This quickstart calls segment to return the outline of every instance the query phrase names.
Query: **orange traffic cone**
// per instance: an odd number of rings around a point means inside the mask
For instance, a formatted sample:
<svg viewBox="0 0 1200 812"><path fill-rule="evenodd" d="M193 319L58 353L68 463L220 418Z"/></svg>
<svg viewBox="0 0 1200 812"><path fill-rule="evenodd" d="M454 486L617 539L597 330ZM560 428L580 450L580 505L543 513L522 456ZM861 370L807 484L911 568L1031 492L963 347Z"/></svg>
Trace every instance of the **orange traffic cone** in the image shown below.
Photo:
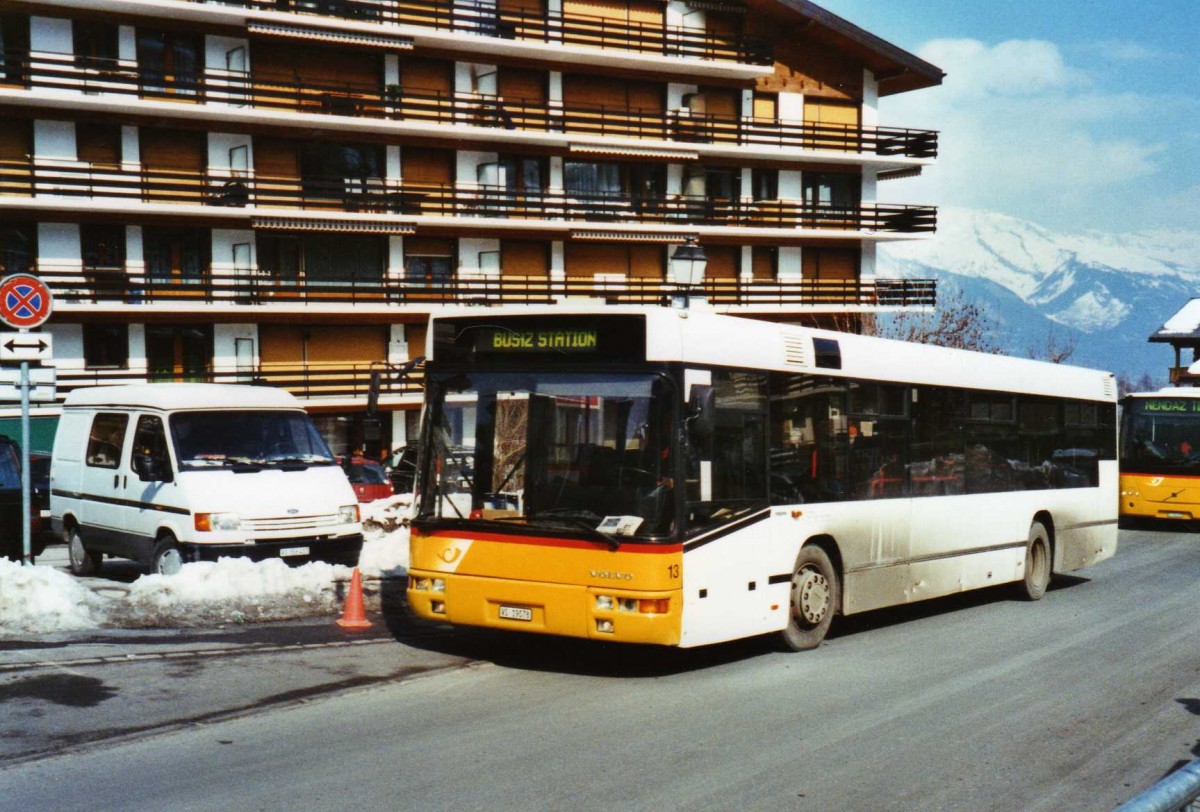
<svg viewBox="0 0 1200 812"><path fill-rule="evenodd" d="M366 618L362 590L360 570L356 566L353 571L350 588L344 606L343 617L337 620L337 624L345 628L360 629L372 627L372 623Z"/></svg>

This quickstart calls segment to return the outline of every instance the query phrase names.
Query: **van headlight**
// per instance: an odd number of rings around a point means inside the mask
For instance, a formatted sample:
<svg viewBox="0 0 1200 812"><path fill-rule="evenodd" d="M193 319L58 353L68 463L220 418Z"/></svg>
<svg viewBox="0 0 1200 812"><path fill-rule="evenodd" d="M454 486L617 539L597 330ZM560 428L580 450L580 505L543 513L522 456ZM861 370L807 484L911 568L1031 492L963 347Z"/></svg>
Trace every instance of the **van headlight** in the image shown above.
<svg viewBox="0 0 1200 812"><path fill-rule="evenodd" d="M194 525L196 530L201 532L222 531L235 531L240 529L240 518L238 514L225 512L226 513L197 513L194 517Z"/></svg>
<svg viewBox="0 0 1200 812"><path fill-rule="evenodd" d="M358 504L339 506L338 513L338 521L343 524L352 523L356 523L360 521L360 516Z"/></svg>

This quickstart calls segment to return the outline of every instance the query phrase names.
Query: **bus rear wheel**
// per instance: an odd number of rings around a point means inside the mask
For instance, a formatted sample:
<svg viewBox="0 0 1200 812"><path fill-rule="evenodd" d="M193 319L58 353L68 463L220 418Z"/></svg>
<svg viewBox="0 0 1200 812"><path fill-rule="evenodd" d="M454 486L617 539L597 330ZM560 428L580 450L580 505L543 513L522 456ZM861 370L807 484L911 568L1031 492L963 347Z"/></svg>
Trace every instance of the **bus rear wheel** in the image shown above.
<svg viewBox="0 0 1200 812"><path fill-rule="evenodd" d="M840 581L828 554L819 547L810 544L801 550L793 571L789 604L789 624L779 635L782 644L788 651L799 651L816 648L824 639L840 603Z"/></svg>
<svg viewBox="0 0 1200 812"><path fill-rule="evenodd" d="M1026 550L1023 579L1018 585L1018 594L1023 600L1036 601L1043 597L1050 583L1052 572L1052 556L1048 530L1040 521L1034 521L1031 525Z"/></svg>

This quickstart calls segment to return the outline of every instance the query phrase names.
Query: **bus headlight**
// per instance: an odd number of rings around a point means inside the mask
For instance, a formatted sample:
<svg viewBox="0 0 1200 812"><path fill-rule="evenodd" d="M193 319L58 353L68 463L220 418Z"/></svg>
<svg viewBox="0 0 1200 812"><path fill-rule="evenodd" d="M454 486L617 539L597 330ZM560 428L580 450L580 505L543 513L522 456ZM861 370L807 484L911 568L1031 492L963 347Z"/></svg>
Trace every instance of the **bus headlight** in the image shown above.
<svg viewBox="0 0 1200 812"><path fill-rule="evenodd" d="M595 609L602 611L613 611L615 603L613 596L601 595L597 595L595 601Z"/></svg>
<svg viewBox="0 0 1200 812"><path fill-rule="evenodd" d="M412 577L410 580L410 588L415 591L445 593L445 580L440 578Z"/></svg>
<svg viewBox="0 0 1200 812"><path fill-rule="evenodd" d="M360 514L358 504L340 506L338 510L338 521L343 524L356 523L360 521Z"/></svg>
<svg viewBox="0 0 1200 812"><path fill-rule="evenodd" d="M237 531L240 527L240 518L237 513L198 513L194 515L194 526L196 530L201 532L224 531Z"/></svg>

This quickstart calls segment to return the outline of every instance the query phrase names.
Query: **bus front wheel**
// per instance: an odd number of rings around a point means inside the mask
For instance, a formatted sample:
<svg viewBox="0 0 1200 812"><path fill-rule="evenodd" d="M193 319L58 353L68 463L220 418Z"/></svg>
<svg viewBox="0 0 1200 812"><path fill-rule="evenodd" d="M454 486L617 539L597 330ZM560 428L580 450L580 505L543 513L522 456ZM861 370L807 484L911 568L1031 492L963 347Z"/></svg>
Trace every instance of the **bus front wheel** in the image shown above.
<svg viewBox="0 0 1200 812"><path fill-rule="evenodd" d="M1040 521L1034 521L1031 525L1026 550L1023 579L1018 585L1018 593L1021 598L1035 602L1043 597L1050 583L1052 572L1052 557L1048 530Z"/></svg>
<svg viewBox="0 0 1200 812"><path fill-rule="evenodd" d="M780 639L786 650L799 651L815 648L823 641L840 603L840 581L828 554L818 546L810 545L802 549L796 561L791 582L788 625L780 634Z"/></svg>

